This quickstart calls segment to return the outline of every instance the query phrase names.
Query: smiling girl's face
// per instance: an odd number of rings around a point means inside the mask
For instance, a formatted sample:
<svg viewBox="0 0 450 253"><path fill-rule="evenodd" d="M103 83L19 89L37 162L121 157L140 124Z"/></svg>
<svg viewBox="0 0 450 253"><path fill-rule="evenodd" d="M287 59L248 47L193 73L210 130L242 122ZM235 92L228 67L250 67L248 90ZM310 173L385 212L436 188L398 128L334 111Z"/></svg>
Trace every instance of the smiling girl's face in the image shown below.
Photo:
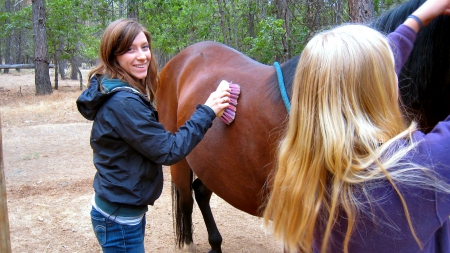
<svg viewBox="0 0 450 253"><path fill-rule="evenodd" d="M144 79L147 75L148 68L150 63L151 53L148 41L144 33L140 32L136 37L127 52L121 55L116 56L116 60L122 68L132 76L139 80Z"/></svg>

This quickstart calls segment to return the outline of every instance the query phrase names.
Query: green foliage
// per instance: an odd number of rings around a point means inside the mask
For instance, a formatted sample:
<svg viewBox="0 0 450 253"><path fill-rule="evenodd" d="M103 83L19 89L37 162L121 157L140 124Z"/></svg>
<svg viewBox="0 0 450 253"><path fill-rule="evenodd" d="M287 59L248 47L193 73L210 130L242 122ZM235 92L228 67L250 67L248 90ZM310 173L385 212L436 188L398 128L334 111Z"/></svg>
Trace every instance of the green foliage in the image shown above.
<svg viewBox="0 0 450 253"><path fill-rule="evenodd" d="M402 3L407 2L407 0L375 0L374 3L374 7L376 15L377 16L381 15L384 11L385 11Z"/></svg>
<svg viewBox="0 0 450 253"><path fill-rule="evenodd" d="M22 38L22 43L21 50L20 54L27 56L33 57L34 55L33 27L32 22L32 11L31 6L27 6L17 11L3 14L1 15L10 22L3 25L5 33L1 35L4 38L12 34L20 35Z"/></svg>
<svg viewBox="0 0 450 253"><path fill-rule="evenodd" d="M284 35L285 30L282 26L284 22L280 19L275 19L272 17L268 17L259 23L260 27L260 30L256 38L248 37L244 39L250 43L251 47L247 52L249 56L261 62L269 64L275 61L275 55L283 55L283 49L281 40Z"/></svg>
<svg viewBox="0 0 450 253"><path fill-rule="evenodd" d="M289 1L288 7L276 6L277 1L205 0L136 0L139 11L139 21L151 32L153 39L153 48L166 57L174 55L191 44L201 41L210 40L225 43L261 62L271 64L276 60L281 61L300 53L310 36L320 29L348 21L347 1L326 1L319 4L315 1ZM67 60L76 57L85 62L97 59L100 39L105 27L114 19L126 17L126 0L101 0L97 1L79 0L46 0L46 21L49 59ZM21 7L9 13L5 11L0 12L0 26L3 31L0 35L0 39L6 38L10 33L21 34L23 41L21 52L25 55L34 56L31 1L23 1ZM406 0L374 0L376 15ZM316 12L310 7L319 8L320 13ZM335 10L338 2L342 10ZM281 10L290 15L281 15Z"/></svg>
<svg viewBox="0 0 450 253"><path fill-rule="evenodd" d="M292 55L296 55L300 54L303 50L307 42L308 42L310 30L305 26L298 26L298 28L293 30L293 34L292 37L288 37L287 39L294 47L292 51Z"/></svg>
<svg viewBox="0 0 450 253"><path fill-rule="evenodd" d="M102 8L95 8L95 5L102 6L102 1L94 3L90 1L80 0L48 0L46 4L47 30L49 53L57 56L61 60L67 60L75 57L79 57L87 61L94 59L97 55L100 37L97 32L100 16L94 11L102 10Z"/></svg>
<svg viewBox="0 0 450 253"><path fill-rule="evenodd" d="M0 18L1 30L4 32L0 33L0 38L5 38L9 32L11 28L11 26L9 26L7 22L9 19L10 13L4 12L0 12Z"/></svg>
<svg viewBox="0 0 450 253"><path fill-rule="evenodd" d="M145 11L142 12L142 22L152 34L153 38L153 47L158 49L165 54L175 54L191 44L200 41L213 39L211 36L217 28L211 25L211 13L215 12L211 1L179 0L170 1L154 0L144 2L144 7Z"/></svg>

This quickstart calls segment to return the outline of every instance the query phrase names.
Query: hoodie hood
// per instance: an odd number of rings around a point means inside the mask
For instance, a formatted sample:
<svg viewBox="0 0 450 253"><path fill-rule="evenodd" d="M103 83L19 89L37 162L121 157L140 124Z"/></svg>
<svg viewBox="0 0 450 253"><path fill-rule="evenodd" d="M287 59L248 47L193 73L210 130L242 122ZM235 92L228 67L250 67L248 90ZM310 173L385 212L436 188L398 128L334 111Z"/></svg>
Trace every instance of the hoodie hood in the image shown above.
<svg viewBox="0 0 450 253"><path fill-rule="evenodd" d="M82 116L89 120L94 120L96 116L97 112L101 107L109 98L114 92L120 90L120 88L124 88L128 89L132 92L140 94L137 90L131 87L126 83L118 79L113 79L105 77L100 77L100 79L94 75L90 81L90 85L79 97L76 102L78 109ZM100 91L99 86L102 85L102 91Z"/></svg>

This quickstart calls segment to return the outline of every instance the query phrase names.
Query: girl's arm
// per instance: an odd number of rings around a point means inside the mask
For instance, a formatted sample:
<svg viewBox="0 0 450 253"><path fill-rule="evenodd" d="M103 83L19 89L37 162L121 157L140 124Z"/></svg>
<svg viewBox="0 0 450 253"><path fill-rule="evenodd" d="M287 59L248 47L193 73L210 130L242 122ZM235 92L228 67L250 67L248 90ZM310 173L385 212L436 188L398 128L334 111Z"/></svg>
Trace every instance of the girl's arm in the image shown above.
<svg viewBox="0 0 450 253"><path fill-rule="evenodd" d="M428 0L423 4L414 12L408 18L404 23L406 25L413 29L416 33L419 32L422 27L426 26L437 17L441 15L450 15L450 0Z"/></svg>

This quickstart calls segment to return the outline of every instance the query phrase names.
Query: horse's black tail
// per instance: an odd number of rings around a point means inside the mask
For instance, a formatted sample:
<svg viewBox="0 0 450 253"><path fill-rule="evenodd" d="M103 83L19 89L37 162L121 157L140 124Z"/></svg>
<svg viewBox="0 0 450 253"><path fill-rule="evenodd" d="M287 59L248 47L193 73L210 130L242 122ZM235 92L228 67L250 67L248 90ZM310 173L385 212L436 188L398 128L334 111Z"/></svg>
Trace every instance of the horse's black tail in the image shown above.
<svg viewBox="0 0 450 253"><path fill-rule="evenodd" d="M171 193L172 191L172 207L173 223L176 241L176 245L177 244L179 248L181 248L184 241L183 235L182 222L183 224L182 214L179 205L178 201L179 199L179 192L174 183L172 181Z"/></svg>
<svg viewBox="0 0 450 253"><path fill-rule="evenodd" d="M192 223L187 225L183 216L183 211L179 203L180 195L179 191L175 185L172 180L171 188L172 196L172 207L173 223L176 241L177 247L182 248L186 242L186 233L185 235L186 228L190 228L189 232L190 231L192 231ZM191 183L192 181L192 171L191 173ZM191 195L192 193L192 187L191 189Z"/></svg>

